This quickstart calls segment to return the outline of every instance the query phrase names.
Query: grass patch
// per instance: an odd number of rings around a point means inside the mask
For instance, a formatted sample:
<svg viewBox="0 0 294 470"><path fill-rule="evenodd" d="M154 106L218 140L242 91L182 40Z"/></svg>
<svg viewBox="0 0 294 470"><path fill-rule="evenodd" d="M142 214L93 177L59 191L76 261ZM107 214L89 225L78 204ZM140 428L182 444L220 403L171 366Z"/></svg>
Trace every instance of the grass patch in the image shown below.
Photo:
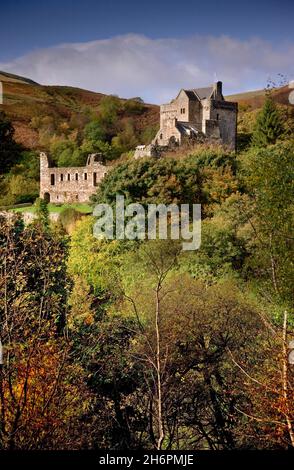
<svg viewBox="0 0 294 470"><path fill-rule="evenodd" d="M85 203L79 203L67 204L57 205L49 202L48 207L49 212L54 213L60 213L67 208L72 208L80 212L85 214L89 214L92 213L92 209L90 205ZM33 205L31 206L18 208L10 209L13 211L19 213L27 212L31 212L31 213L35 212L35 206Z"/></svg>

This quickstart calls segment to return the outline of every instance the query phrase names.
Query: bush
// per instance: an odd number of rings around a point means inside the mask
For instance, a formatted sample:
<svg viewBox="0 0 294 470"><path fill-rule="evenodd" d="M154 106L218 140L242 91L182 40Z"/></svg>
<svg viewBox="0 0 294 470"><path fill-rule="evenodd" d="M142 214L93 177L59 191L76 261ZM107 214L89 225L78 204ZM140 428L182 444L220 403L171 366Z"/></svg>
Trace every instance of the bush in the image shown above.
<svg viewBox="0 0 294 470"><path fill-rule="evenodd" d="M62 226L65 231L69 233L73 228L78 220L80 220L83 216L80 212L73 208L69 207L63 210L60 214L58 219Z"/></svg>

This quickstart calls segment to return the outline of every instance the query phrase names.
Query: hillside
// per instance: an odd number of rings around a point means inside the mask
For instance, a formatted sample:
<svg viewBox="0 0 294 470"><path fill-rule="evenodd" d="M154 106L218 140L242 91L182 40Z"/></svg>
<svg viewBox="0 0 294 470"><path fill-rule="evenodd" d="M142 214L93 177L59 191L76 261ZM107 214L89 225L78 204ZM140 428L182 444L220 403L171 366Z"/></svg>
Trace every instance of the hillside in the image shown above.
<svg viewBox="0 0 294 470"><path fill-rule="evenodd" d="M259 108L263 105L265 97L265 89L252 91L231 95L226 96L226 100L238 102L240 106L246 109L254 110ZM288 86L284 86L275 90L273 94L273 98L278 104L289 105L289 90Z"/></svg>
<svg viewBox="0 0 294 470"><path fill-rule="evenodd" d="M37 84L31 80L4 72L0 72L0 79L3 85L4 103L1 107L6 113L11 120L15 129L15 137L16 141L31 149L37 149L39 146L39 138L38 133L31 124L32 119L45 116L49 116L59 123L73 121L78 122L91 112L93 113L98 112L100 101L105 95L77 88L64 86L45 86ZM126 113L121 116L122 121L131 117L133 121L136 131L140 132L147 127L156 125L159 120L159 106L146 104L140 114L133 114L129 115Z"/></svg>
<svg viewBox="0 0 294 470"><path fill-rule="evenodd" d="M40 148L39 134L32 122L36 119L48 117L61 126L65 123L74 122L76 127L81 129L87 120L89 114L95 115L99 110L100 101L107 95L78 88L66 86L43 86L27 78L0 71L0 79L3 84L4 103L1 107L11 120L15 129L15 140L31 150ZM243 122L255 117L257 111L263 104L265 97L265 90L256 90L238 94L225 96L227 100L239 102L239 129L243 131ZM159 121L159 105L145 104L140 113L123 112L119 117L122 127L127 120L131 119L137 136L147 128L157 128ZM289 88L285 86L274 91L274 99L278 104L288 105Z"/></svg>

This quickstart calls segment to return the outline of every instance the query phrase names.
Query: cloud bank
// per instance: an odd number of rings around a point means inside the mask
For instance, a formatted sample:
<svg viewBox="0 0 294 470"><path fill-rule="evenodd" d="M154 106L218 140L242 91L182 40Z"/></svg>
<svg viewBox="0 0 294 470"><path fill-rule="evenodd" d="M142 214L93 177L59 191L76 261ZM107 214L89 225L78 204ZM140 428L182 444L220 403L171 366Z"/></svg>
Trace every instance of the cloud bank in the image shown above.
<svg viewBox="0 0 294 470"><path fill-rule="evenodd" d="M225 94L264 87L268 78L275 78L279 72L291 79L293 74L294 43L279 45L257 38L242 41L226 36L194 36L189 38L151 39L143 35L129 34L108 39L81 43L71 43L34 51L7 63L0 63L0 70L25 76L43 84L52 85L69 85L109 94L117 94L122 97L140 96L147 102L161 103L170 100L180 88L203 86L212 83L215 79L224 81Z"/></svg>

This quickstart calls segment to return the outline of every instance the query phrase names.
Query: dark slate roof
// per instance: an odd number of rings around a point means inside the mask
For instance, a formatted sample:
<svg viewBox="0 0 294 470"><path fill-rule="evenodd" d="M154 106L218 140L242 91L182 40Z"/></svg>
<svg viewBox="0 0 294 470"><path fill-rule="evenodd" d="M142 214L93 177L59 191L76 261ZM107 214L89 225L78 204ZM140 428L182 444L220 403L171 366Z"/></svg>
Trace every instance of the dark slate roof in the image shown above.
<svg viewBox="0 0 294 470"><path fill-rule="evenodd" d="M209 86L211 87L197 88L196 88L192 90L201 100L209 97L212 93L214 88L212 87L214 86Z"/></svg>
<svg viewBox="0 0 294 470"><path fill-rule="evenodd" d="M197 96L195 94L194 90L184 90L184 91L190 100L197 100Z"/></svg>

